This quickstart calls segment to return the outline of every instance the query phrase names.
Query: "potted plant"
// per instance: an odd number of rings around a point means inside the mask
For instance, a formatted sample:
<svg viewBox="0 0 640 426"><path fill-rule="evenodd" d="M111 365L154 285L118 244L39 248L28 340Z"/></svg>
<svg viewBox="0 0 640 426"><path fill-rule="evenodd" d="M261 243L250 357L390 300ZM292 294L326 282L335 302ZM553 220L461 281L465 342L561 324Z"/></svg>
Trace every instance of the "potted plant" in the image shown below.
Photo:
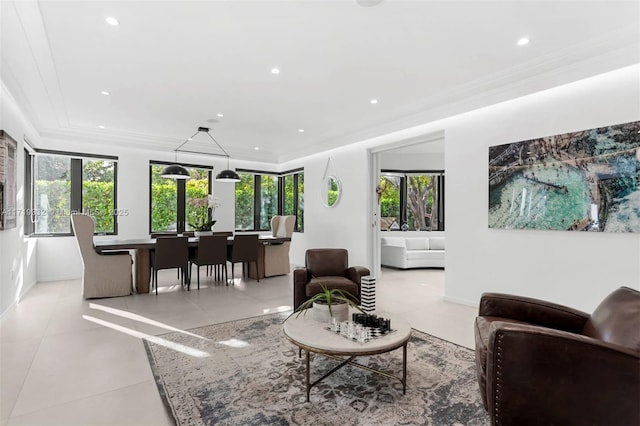
<svg viewBox="0 0 640 426"><path fill-rule="evenodd" d="M322 291L316 294L299 306L296 310L298 317L303 311L305 315L308 308L312 308L312 315L315 320L323 322L330 322L331 318L335 318L338 322L349 320L349 306L363 313L365 313L360 307L352 295L340 289L330 289L323 285Z"/></svg>
<svg viewBox="0 0 640 426"><path fill-rule="evenodd" d="M203 211L196 213L196 218L200 221L193 223L189 222L190 229L194 231L194 236L212 235L212 228L215 224L217 220L209 220L208 218L213 216L216 208L221 205L220 199L212 194L208 194L207 197L197 198L193 198L188 202L195 208L201 208ZM209 216L209 209L211 209L211 213Z"/></svg>

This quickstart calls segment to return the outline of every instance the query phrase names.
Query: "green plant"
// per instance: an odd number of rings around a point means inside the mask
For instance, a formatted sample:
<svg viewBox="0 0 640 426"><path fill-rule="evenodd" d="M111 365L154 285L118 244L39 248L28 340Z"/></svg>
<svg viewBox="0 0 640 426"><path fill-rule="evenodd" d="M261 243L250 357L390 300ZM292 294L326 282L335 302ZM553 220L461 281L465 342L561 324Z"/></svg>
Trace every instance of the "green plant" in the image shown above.
<svg viewBox="0 0 640 426"><path fill-rule="evenodd" d="M339 289L330 289L323 285L322 286L322 291L316 294L299 306L294 312L298 312L297 317L304 311L306 314L306 309L312 306L314 302L320 303L328 305L330 315L333 316L331 306L335 304L347 303L351 307L361 312L366 314L357 303L356 299L349 293Z"/></svg>

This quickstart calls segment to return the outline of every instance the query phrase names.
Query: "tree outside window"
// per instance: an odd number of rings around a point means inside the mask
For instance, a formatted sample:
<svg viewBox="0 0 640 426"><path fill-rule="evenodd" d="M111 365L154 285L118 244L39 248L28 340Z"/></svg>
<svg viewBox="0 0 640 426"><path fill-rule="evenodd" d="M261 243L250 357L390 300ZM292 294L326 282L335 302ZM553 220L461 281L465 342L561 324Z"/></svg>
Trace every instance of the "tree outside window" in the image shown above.
<svg viewBox="0 0 640 426"><path fill-rule="evenodd" d="M442 189L444 182L444 175L440 173L429 173L425 172L409 173L395 172L381 175L379 190L380 195L381 217L380 225L382 230L444 230L444 202Z"/></svg>

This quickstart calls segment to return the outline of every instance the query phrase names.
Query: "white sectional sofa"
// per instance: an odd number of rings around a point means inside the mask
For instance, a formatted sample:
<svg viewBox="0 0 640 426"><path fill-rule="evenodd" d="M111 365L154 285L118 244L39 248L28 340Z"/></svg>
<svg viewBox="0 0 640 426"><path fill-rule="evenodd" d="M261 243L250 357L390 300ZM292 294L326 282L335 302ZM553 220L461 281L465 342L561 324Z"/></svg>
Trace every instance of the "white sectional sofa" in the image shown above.
<svg viewBox="0 0 640 426"><path fill-rule="evenodd" d="M383 236L381 239L381 262L382 266L392 267L401 269L420 268L444 268L445 264L445 236L426 236L422 237L414 236L394 236Z"/></svg>

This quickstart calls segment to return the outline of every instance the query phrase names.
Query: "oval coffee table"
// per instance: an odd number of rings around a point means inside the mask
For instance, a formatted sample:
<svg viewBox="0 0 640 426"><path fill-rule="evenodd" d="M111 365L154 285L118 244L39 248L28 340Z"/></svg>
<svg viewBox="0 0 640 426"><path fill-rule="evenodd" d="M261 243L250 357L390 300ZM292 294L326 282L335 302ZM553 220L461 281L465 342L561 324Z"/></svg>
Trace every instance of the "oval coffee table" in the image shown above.
<svg viewBox="0 0 640 426"><path fill-rule="evenodd" d="M399 380L403 386L403 394L406 394L406 380L407 344L411 336L411 326L405 321L400 318L387 315L383 313L377 315L391 320L391 328L395 331L364 343L350 340L341 335L326 329L328 324L313 320L310 314L305 315L303 313L298 316L294 314L284 321L284 332L288 339L306 353L306 390L308 403L311 388L339 369L348 364L391 378ZM403 348L402 378L393 375L355 362L354 359L359 356L380 354L392 351L401 347ZM310 356L311 352L342 361L341 363L314 382L310 383Z"/></svg>

